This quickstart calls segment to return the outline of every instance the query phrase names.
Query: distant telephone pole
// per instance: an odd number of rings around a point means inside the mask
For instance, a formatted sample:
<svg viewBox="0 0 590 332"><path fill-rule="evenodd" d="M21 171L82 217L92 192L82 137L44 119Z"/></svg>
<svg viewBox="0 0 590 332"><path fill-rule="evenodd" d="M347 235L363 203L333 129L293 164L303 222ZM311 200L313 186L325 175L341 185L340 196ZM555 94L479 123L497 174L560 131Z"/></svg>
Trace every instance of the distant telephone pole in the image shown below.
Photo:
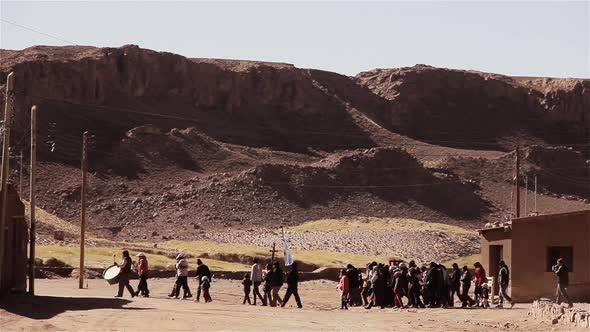
<svg viewBox="0 0 590 332"><path fill-rule="evenodd" d="M19 175L19 196L22 201L23 193L23 153L21 149L20 153L19 158L19 168L20 166Z"/></svg>
<svg viewBox="0 0 590 332"><path fill-rule="evenodd" d="M82 175L81 198L81 213L80 248L80 255L79 278L79 289L83 289L84 275L84 256L85 240L86 206L86 198L87 176L87 170L88 138L88 132L84 132L83 137L83 148L81 170L82 168Z"/></svg>
<svg viewBox="0 0 590 332"><path fill-rule="evenodd" d="M518 144L516 147L516 177L515 175L516 183L516 218L520 218L520 147Z"/></svg>
<svg viewBox="0 0 590 332"><path fill-rule="evenodd" d="M528 211L529 193L529 177L525 175L524 178L524 215L525 217L528 216Z"/></svg>
<svg viewBox="0 0 590 332"><path fill-rule="evenodd" d="M30 167L30 198L29 202L30 206L30 238L29 243L30 247L29 252L29 293L34 296L35 266L35 257L36 235L36 204L35 200L36 172L36 121L37 107L32 105L31 114L31 144Z"/></svg>
<svg viewBox="0 0 590 332"><path fill-rule="evenodd" d="M534 206L535 214L538 215L537 204L537 175L535 175L534 182L535 189L534 202Z"/></svg>
<svg viewBox="0 0 590 332"><path fill-rule="evenodd" d="M8 195L7 191L8 185L7 181L9 172L9 158L10 136L12 124L12 98L14 83L14 72L10 72L7 77L5 100L4 129L2 157L2 164L0 176L2 195L0 222L0 286L2 283L2 278L4 267L5 243L5 231L7 215L7 205Z"/></svg>

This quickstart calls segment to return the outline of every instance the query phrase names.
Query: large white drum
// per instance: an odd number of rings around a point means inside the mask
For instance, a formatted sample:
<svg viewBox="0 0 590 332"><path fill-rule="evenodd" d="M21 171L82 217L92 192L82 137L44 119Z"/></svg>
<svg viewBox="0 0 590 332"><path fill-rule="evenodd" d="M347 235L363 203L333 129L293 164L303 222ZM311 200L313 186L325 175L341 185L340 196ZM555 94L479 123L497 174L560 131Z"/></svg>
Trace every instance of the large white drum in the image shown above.
<svg viewBox="0 0 590 332"><path fill-rule="evenodd" d="M119 283L118 282L118 277L120 273L120 269L117 265L112 265L104 270L103 274L103 278L111 285Z"/></svg>

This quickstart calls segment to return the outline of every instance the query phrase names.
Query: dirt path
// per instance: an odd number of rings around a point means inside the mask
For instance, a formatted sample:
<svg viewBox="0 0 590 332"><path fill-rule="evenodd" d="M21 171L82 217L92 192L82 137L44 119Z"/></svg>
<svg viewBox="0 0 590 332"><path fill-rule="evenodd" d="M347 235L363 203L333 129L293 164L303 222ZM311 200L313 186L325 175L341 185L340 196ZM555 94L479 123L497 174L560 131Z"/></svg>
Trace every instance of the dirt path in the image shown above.
<svg viewBox="0 0 590 332"><path fill-rule="evenodd" d="M212 286L213 303L207 304L196 303L192 301L165 298L173 279L150 279L152 298L140 298L130 299L127 293L123 299L112 298L117 289L102 280L90 280L88 289L79 290L75 279L37 280L38 297L34 300L27 298L14 299L0 308L0 321L3 331L76 330L94 331L101 330L133 330L150 331L173 330L363 330L419 330L470 331L513 330L518 331L553 330L551 325L532 321L526 314L528 305L518 305L513 309L433 309L411 310L376 309L368 311L362 308L353 308L345 313L337 309L338 299L334 283L326 281L314 281L301 284L301 293L305 308L300 310L289 304L287 308L275 308L241 305L241 285L236 281L217 280ZM568 330L567 326L556 326L557 330Z"/></svg>

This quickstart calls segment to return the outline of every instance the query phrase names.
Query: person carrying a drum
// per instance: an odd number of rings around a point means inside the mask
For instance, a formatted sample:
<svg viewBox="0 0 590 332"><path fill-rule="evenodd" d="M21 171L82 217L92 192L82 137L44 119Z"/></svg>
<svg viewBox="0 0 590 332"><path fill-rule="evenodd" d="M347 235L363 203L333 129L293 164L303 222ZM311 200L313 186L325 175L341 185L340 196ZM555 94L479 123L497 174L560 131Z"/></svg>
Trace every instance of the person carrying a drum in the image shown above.
<svg viewBox="0 0 590 332"><path fill-rule="evenodd" d="M127 288L132 298L135 297L135 293L129 282L131 270L132 262L128 251L124 250L122 253L122 261L120 265L116 265L120 268L120 272L118 276L118 294L114 297L122 297L124 292L124 288Z"/></svg>

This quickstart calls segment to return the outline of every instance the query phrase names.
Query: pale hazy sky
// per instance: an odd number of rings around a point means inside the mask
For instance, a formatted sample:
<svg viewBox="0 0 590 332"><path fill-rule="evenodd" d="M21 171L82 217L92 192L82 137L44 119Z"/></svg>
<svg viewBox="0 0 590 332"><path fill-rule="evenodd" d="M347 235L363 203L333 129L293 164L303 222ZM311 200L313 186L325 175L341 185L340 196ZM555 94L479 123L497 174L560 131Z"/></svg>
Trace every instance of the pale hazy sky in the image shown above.
<svg viewBox="0 0 590 332"><path fill-rule="evenodd" d="M420 63L443 67L480 70L515 75L570 77L590 77L590 1L518 2L335 2L145 2L42 2L2 1L0 6L2 19L55 36L79 45L112 46L135 44L145 48L176 53L189 57L231 58L287 62L303 68L315 68L350 74L374 68L410 66ZM1 21L0 48L20 49L35 45L62 45L69 44Z"/></svg>

